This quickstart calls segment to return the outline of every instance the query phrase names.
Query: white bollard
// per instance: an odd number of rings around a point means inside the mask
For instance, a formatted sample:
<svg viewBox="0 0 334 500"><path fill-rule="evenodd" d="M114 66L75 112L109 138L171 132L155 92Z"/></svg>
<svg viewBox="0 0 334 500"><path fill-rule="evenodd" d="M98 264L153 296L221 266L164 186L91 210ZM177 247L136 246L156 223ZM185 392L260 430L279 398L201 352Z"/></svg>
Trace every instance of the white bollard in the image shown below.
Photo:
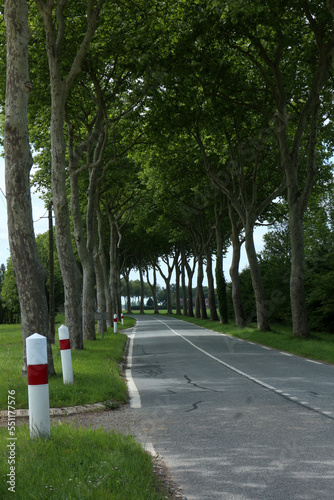
<svg viewBox="0 0 334 500"><path fill-rule="evenodd" d="M121 315L121 324L124 325L124 316L122 312Z"/></svg>
<svg viewBox="0 0 334 500"><path fill-rule="evenodd" d="M114 333L117 333L117 314L114 314Z"/></svg>
<svg viewBox="0 0 334 500"><path fill-rule="evenodd" d="M71 352L68 327L61 325L58 330L59 339L61 355L61 359L63 376L63 384L73 384L74 382L71 356Z"/></svg>
<svg viewBox="0 0 334 500"><path fill-rule="evenodd" d="M26 346L28 378L28 393L29 417L30 437L50 437L50 420L49 397L48 372L47 361L47 340L45 336L36 333L26 338Z"/></svg>

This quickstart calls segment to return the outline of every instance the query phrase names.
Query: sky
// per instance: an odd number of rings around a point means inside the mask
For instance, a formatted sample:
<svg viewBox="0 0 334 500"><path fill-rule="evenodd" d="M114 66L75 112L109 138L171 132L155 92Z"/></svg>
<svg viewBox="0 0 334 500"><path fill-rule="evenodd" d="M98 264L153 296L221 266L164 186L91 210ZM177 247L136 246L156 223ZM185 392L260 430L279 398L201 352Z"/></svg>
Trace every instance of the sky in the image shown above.
<svg viewBox="0 0 334 500"><path fill-rule="evenodd" d="M4 159L0 156L0 229L0 264L6 264L7 260L10 256L9 247L7 225L7 214L5 194L5 168ZM48 219L42 217L48 215L43 201L39 199L38 194L32 194L32 203L34 226L36 235L46 232L48 229Z"/></svg>
<svg viewBox="0 0 334 500"><path fill-rule="evenodd" d="M10 255L9 248L7 225L7 215L5 195L5 170L4 159L0 156L0 264L4 263L5 265ZM37 193L32 193L32 203L34 226L36 235L46 232L48 229L47 211L43 201L39 198ZM257 227L254 232L254 238L256 250L258 253L262 250L264 245L262 236L268 230L264 227ZM229 268L231 263L232 253L230 248L225 257L223 262L226 281L230 281L229 272ZM245 249L243 244L242 248L240 264L240 271L248 265ZM130 275L131 280L139 279L139 273L132 272ZM159 284L163 287L165 287L165 283L161 277L157 275ZM203 284L207 286L206 275L204 274L205 278ZM196 274L194 280L194 287L196 282ZM174 278L175 279L172 275L172 283Z"/></svg>

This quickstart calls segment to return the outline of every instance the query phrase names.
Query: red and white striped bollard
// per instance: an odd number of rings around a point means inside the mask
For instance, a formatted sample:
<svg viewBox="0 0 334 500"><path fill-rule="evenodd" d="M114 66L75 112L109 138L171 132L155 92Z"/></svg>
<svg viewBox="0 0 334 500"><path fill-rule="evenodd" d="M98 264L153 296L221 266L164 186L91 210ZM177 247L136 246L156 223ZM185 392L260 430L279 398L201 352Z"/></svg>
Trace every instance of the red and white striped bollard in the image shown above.
<svg viewBox="0 0 334 500"><path fill-rule="evenodd" d="M124 316L122 312L121 315L121 324L124 325Z"/></svg>
<svg viewBox="0 0 334 500"><path fill-rule="evenodd" d="M58 330L58 332L60 347L62 367L63 377L63 384L73 384L74 382L71 356L71 352L68 327L61 325Z"/></svg>
<svg viewBox="0 0 334 500"><path fill-rule="evenodd" d="M117 314L114 314L114 333L117 333Z"/></svg>
<svg viewBox="0 0 334 500"><path fill-rule="evenodd" d="M26 338L26 345L28 380L28 393L29 417L30 437L50 437L50 420L49 397L48 372L47 359L47 338L35 332L34 334Z"/></svg>

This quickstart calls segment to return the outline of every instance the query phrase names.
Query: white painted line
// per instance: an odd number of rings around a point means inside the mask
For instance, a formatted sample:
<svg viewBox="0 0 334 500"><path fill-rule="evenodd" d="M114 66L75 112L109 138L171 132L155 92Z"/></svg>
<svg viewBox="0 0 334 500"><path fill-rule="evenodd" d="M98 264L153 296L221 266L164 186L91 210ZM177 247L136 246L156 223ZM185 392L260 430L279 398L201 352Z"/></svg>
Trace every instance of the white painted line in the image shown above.
<svg viewBox="0 0 334 500"><path fill-rule="evenodd" d="M293 355L282 351L279 352L282 354L287 356L291 356Z"/></svg>
<svg viewBox="0 0 334 500"><path fill-rule="evenodd" d="M130 399L130 408L142 408L140 395L132 376L131 368L130 368L125 371ZM127 364L130 367L132 366L133 345L135 336L135 331L133 334L129 335L130 341L129 349L128 353Z"/></svg>
<svg viewBox="0 0 334 500"><path fill-rule="evenodd" d="M272 350L270 347L262 346L261 345L262 348L268 350Z"/></svg>
<svg viewBox="0 0 334 500"><path fill-rule="evenodd" d="M144 446L145 450L151 454L153 456L157 455L157 454L154 447L152 442L148 442L144 444Z"/></svg>
<svg viewBox="0 0 334 500"><path fill-rule="evenodd" d="M322 363L312 360L308 359L305 360L311 363L321 365Z"/></svg>
<svg viewBox="0 0 334 500"><path fill-rule="evenodd" d="M293 397L288 393L284 393L283 391L276 388L234 367L216 357L199 347L188 339L171 328L168 324L161 320L155 320L162 323L173 332L173 333L187 342L195 348L212 359L216 361L234 372L239 374L247 379L256 383L259 385L272 391L279 395L283 396L290 400L291 402L305 406L310 410L316 411L320 414L327 416L333 420L332 413L330 412L320 411L316 408L310 407L308 402L299 402L299 400ZM293 356L291 354L280 352L288 356Z"/></svg>
<svg viewBox="0 0 334 500"><path fill-rule="evenodd" d="M173 333L181 338L187 342L195 348L204 354L233 371L258 384L264 387L273 391L277 390L272 386L262 381L257 379L242 371L232 366L227 363L216 357L199 347L188 339L171 328L168 324L161 320L155 320L162 323L170 329Z"/></svg>

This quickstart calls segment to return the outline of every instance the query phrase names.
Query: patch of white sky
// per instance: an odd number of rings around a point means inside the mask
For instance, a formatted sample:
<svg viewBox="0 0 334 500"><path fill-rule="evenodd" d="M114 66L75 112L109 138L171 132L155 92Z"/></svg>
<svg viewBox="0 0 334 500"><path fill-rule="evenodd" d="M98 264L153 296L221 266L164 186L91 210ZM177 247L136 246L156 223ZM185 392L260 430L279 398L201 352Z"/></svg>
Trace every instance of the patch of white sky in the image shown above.
<svg viewBox="0 0 334 500"><path fill-rule="evenodd" d="M7 224L7 213L5 193L5 167L4 158L0 156L0 264L6 263L10 255ZM38 192L32 190L31 195L33 216L35 235L45 233L48 229L47 210L44 201L39 198ZM267 226L259 226L255 228L254 235L255 246L258 253L264 248L263 236L267 231ZM226 280L230 281L229 273L232 257L232 249L229 248L224 258L224 272ZM240 270L244 269L248 264L244 244L242 247L240 263ZM133 280L139 279L139 272L132 271L129 278ZM164 288L165 282L157 272L158 284ZM204 273L204 285L207 285L206 275ZM196 287L196 271L193 282ZM175 282L175 273L172 277L172 282Z"/></svg>
<svg viewBox="0 0 334 500"><path fill-rule="evenodd" d="M7 216L5 180L5 163L4 158L0 155L0 264L4 263L5 265L10 255L8 236L7 220ZM40 199L38 193L32 190L31 194L33 218L34 224L35 235L43 233L48 230L48 224L47 213L44 201ZM1 155L4 152L0 151Z"/></svg>
<svg viewBox="0 0 334 500"><path fill-rule="evenodd" d="M263 250L264 246L264 242L263 237L268 231L268 226L256 226L254 230L254 242L257 254ZM229 271L232 260L232 247L229 247L224 257L223 262L224 273L226 281L230 282L230 278ZM244 243L241 249L240 263L239 267L239 271L241 271L248 266L248 261L246 253ZM130 276L130 280L136 280L140 279L138 271L131 271ZM157 271L157 282L161 287L165 288L165 283L163 279ZM193 287L196 287L197 273L195 268L193 280ZM206 274L204 271L203 285L206 286L208 285ZM175 272L173 272L171 279L171 283L175 283ZM163 267L163 271L166 275L167 271L167 267L164 263ZM153 280L153 271L150 271L150 277L151 283Z"/></svg>

